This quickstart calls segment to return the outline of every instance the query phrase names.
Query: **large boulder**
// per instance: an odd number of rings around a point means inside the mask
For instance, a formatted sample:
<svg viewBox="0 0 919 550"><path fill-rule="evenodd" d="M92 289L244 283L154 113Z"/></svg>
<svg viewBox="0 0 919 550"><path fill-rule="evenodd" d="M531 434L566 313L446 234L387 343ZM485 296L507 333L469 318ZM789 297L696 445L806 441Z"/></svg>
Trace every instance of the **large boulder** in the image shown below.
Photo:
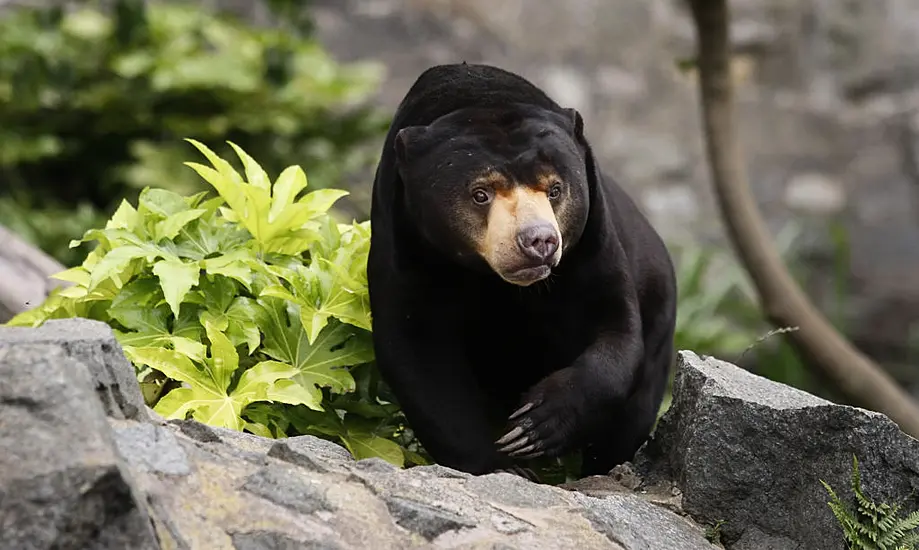
<svg viewBox="0 0 919 550"><path fill-rule="evenodd" d="M904 510L919 508L919 442L907 436L883 415L826 401L750 373L725 362L681 351L672 406L633 463L560 487L536 484L508 473L474 476L437 465L400 469L380 459L355 460L341 445L309 436L275 440L186 420L164 420L133 395L134 371L104 324L74 321L48 323L40 329L0 328L0 549L79 548L197 548L250 550L288 548L358 549L449 548L569 548L627 550L713 550L712 538L732 550L830 550L844 547L841 532L828 507L821 479L829 482L843 498L850 498L851 455L859 457L865 491L878 501L904 500ZM127 404L143 413L126 414Z"/></svg>
<svg viewBox="0 0 919 550"><path fill-rule="evenodd" d="M726 362L685 351L680 353L672 406L660 422L654 437L634 461L649 479L673 479L682 492L682 509L703 523L722 522L723 540L733 549L837 550L844 547L840 528L827 504L829 497L820 480L825 480L842 498L851 498L850 482L853 455L857 456L864 490L876 500L891 503L903 500L905 510L919 509L919 442L902 432L887 416L858 408L834 404L788 386L769 381Z"/></svg>
<svg viewBox="0 0 919 550"><path fill-rule="evenodd" d="M145 408L130 388L134 370L114 344L110 328L97 323L73 320L46 323L41 329L0 328L0 549L90 548L255 550L288 548L357 549L459 548L478 549L569 548L619 550L654 550L662 548L713 550L702 528L674 512L627 493L595 497L531 482L508 473L474 476L436 465L403 470L379 459L356 460L339 444L308 436L274 440L240 432L206 426L192 420L165 420L146 408L142 414L124 414L124 404Z"/></svg>
<svg viewBox="0 0 919 550"><path fill-rule="evenodd" d="M159 548L143 496L136 489L132 474L118 453L102 407L92 386L90 375L84 365L68 357L60 346L32 344L11 345L0 343L0 548L22 550L40 549L125 548L144 550Z"/></svg>
<svg viewBox="0 0 919 550"><path fill-rule="evenodd" d="M143 419L146 414L144 402L133 366L126 358L122 349L110 327L103 322L80 318L48 320L39 328L19 327L0 327L0 345L11 347L26 344L47 344L58 348L68 356L83 364L87 368L92 379L92 384L107 415L114 418Z"/></svg>
<svg viewBox="0 0 919 550"><path fill-rule="evenodd" d="M257 550L283 548L363 549L452 548L486 549L565 548L621 550L654 550L666 548L713 550L702 529L677 513L658 507L634 495L619 494L598 498L528 481L507 473L473 476L438 465L401 469L379 459L354 460L341 446L308 435L275 441L226 429L207 427L192 420L145 423L111 420L115 440L140 488L146 493L163 540L163 547Z"/></svg>

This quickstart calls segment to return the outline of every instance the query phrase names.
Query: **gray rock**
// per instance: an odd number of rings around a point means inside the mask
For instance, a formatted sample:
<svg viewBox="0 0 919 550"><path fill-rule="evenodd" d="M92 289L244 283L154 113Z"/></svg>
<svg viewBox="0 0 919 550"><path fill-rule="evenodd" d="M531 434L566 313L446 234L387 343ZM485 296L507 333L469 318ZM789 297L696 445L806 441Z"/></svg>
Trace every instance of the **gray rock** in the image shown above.
<svg viewBox="0 0 919 550"><path fill-rule="evenodd" d="M550 486L535 484L519 476L507 472L474 477L465 482L465 488L477 495L505 505L520 507L540 508L565 505L565 493Z"/></svg>
<svg viewBox="0 0 919 550"><path fill-rule="evenodd" d="M141 420L146 419L145 406L133 365L127 360L109 325L98 321L80 318L49 320L38 328L18 327L0 327L0 345L37 344L49 344L58 346L70 357L86 365L92 377L95 389L107 415L112 417Z"/></svg>
<svg viewBox="0 0 919 550"><path fill-rule="evenodd" d="M306 469L318 472L328 472L329 470L319 459L315 458L308 453L295 451L290 445L285 442L279 442L272 446L268 451L267 456L281 460Z"/></svg>
<svg viewBox="0 0 919 550"><path fill-rule="evenodd" d="M167 421L171 424L178 426L182 433L197 441L205 443L214 443L222 441L218 434L210 427L193 419L174 419Z"/></svg>
<svg viewBox="0 0 919 550"><path fill-rule="evenodd" d="M232 453L237 457L242 459L259 465L263 464L266 456L272 445L274 440L264 438L248 433L220 427L208 427L220 440L220 448L224 450Z"/></svg>
<svg viewBox="0 0 919 550"><path fill-rule="evenodd" d="M384 498L388 509L395 519L397 524L409 530L424 536L427 540L431 540L448 531L475 527L475 524L452 512L416 500L393 496Z"/></svg>
<svg viewBox="0 0 919 550"><path fill-rule="evenodd" d="M805 550L805 547L785 537L768 535L764 533L755 527L751 527L746 529L740 539L731 546L731 550Z"/></svg>
<svg viewBox="0 0 919 550"><path fill-rule="evenodd" d="M310 436L297 436L284 439L275 444L275 447L282 445L288 448L291 452L316 457L323 459L350 462L354 460L351 455L344 447L333 442L316 437Z"/></svg>
<svg viewBox="0 0 919 550"><path fill-rule="evenodd" d="M635 495L610 495L601 499L577 494L576 499L584 508L584 515L596 529L605 535L610 541L621 545L630 550L654 550L668 548L683 550L713 550L717 548L706 540L701 529L677 515L652 504ZM647 525L654 525L655 529L647 529Z"/></svg>
<svg viewBox="0 0 919 550"><path fill-rule="evenodd" d="M253 531L255 532L233 533L232 538L233 545L236 550L338 550L344 547L336 543L328 541L298 540L283 534L269 531Z"/></svg>
<svg viewBox="0 0 919 550"><path fill-rule="evenodd" d="M110 429L85 366L67 356L61 346L18 343L13 347L7 342L0 345L0 547L21 550L45 548L123 548L152 549L158 547L142 494L135 487L128 471L123 468L111 437Z"/></svg>
<svg viewBox="0 0 919 550"><path fill-rule="evenodd" d="M114 432L116 445L121 456L138 468L169 475L186 475L190 473L190 468L185 451L178 442L173 432L164 427L145 423L114 427Z"/></svg>
<svg viewBox="0 0 919 550"><path fill-rule="evenodd" d="M660 423L655 435L635 460L650 477L673 477L682 489L682 508L698 520L710 523L724 520L721 530L727 543L743 540L787 540L810 550L836 550L844 545L840 529L827 504L828 496L820 481L825 480L844 498L851 498L849 487L853 454L858 457L864 490L875 499L892 502L904 499L904 510L919 509L919 442L900 431L885 415L853 407L836 405L793 388L767 380L728 363L711 358L703 360L690 351L680 352L672 406ZM755 528L758 532L747 535L746 531Z"/></svg>
<svg viewBox="0 0 919 550"><path fill-rule="evenodd" d="M394 472L398 471L398 467L383 459L378 457L373 457L355 461L352 466L352 470L356 470L361 472L380 473Z"/></svg>
<svg viewBox="0 0 919 550"><path fill-rule="evenodd" d="M553 548L648 550L660 548L711 549L703 526L720 522L721 540L732 550L821 550L840 547L843 542L819 480L827 480L847 498L852 452L861 460L865 490L880 501L906 498L906 508L915 507L919 490L919 442L904 435L883 415L832 403L748 373L730 364L682 352L672 408L633 465L622 465L607 476L596 476L557 487L535 484L508 472L475 476L437 465L400 469L378 458L355 461L341 445L309 436L276 440L184 420L107 418L99 398L111 399L112 393L95 393L90 368L75 356L97 366L118 361L98 357L91 344L47 342L25 332L0 344L0 548L159 548L272 549Z"/></svg>
<svg viewBox="0 0 919 550"><path fill-rule="evenodd" d="M473 477L471 474L448 467L437 464L432 464L428 465L416 466L407 470L413 475L424 477L454 478L457 479L469 479Z"/></svg>
<svg viewBox="0 0 919 550"><path fill-rule="evenodd" d="M331 511L335 510L326 497L326 488L319 482L305 482L298 476L281 468L269 466L259 470L254 474L248 477L243 485L242 489L257 496L307 515L319 511Z"/></svg>
<svg viewBox="0 0 919 550"><path fill-rule="evenodd" d="M500 542L523 548L536 546L550 548L608 548L609 541L593 529L587 520L568 511L577 507L569 492L549 486L534 484L513 474L503 473L480 476L449 476L431 475L439 470L433 468L416 467L406 470L388 470L355 472L351 479L361 482L386 504L388 510L398 524L428 540L434 536L436 546L467 548L490 548L491 542Z"/></svg>

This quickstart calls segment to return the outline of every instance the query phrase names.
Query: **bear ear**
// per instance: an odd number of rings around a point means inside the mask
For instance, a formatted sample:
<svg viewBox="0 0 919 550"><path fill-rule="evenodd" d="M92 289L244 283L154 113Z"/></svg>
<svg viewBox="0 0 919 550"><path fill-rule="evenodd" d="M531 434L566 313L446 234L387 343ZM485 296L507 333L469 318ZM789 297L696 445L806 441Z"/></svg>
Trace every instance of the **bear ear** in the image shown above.
<svg viewBox="0 0 919 550"><path fill-rule="evenodd" d="M401 163L405 163L409 158L411 153L418 142L427 130L427 126L409 126L401 129L396 133L393 144L397 159Z"/></svg>
<svg viewBox="0 0 919 550"><path fill-rule="evenodd" d="M580 113L575 108L565 108L564 111L569 121L572 134L579 140L583 138L583 119Z"/></svg>

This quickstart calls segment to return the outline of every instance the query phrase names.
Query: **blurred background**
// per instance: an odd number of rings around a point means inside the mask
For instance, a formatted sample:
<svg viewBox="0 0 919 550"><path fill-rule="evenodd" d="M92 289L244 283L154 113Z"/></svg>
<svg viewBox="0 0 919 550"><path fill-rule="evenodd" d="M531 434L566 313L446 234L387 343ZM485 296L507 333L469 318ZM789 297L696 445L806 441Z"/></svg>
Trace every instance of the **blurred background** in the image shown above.
<svg viewBox="0 0 919 550"><path fill-rule="evenodd" d="M239 144L274 175L290 163L303 165L312 188L338 186L353 193L337 207L343 219L367 219L373 170L392 111L419 73L432 64L463 61L492 63L519 73L541 86L561 104L579 109L603 169L628 189L667 241L678 267L680 291L677 347L731 360L768 377L835 399L830 384L813 376L778 333L763 339L771 331L725 236L710 187L700 131L695 75L689 59L694 53L693 29L680 0L146 0L72 1L0 0L0 224L67 266L79 264L88 249L67 247L88 228L102 225L123 197L133 201L145 185L189 193L206 188L182 162L199 159L184 137L196 138L231 159L226 139ZM739 123L753 189L790 270L835 326L914 394L919 395L919 0L733 0L734 72Z"/></svg>

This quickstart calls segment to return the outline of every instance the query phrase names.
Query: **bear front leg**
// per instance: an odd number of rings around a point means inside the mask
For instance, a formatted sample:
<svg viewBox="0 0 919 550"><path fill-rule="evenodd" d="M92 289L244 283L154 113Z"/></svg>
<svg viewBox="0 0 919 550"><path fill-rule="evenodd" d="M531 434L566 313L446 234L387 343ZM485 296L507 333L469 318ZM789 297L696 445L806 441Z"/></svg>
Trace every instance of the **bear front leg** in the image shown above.
<svg viewBox="0 0 919 550"><path fill-rule="evenodd" d="M425 449L437 463L473 474L485 474L502 467L510 467L512 461L498 453L491 436L492 431L487 412L488 401L473 376L461 346L461 327L456 326L456 316L444 315L443 310L450 311L449 307L441 302L442 310L435 313L424 307L411 307L423 301L416 297L421 293L416 286L415 294L397 304L381 298L374 312L373 331L378 369L396 396L408 422ZM389 296L407 296L393 293Z"/></svg>
<svg viewBox="0 0 919 550"><path fill-rule="evenodd" d="M571 366L556 371L539 382L524 394L521 407L510 414L510 430L496 442L500 447L499 452L516 459L528 459L542 456L557 457L579 445L585 433L589 433L597 422L602 422L607 413L622 405L626 400L643 357L643 343L639 329L623 332L609 332L600 337L580 355Z"/></svg>

